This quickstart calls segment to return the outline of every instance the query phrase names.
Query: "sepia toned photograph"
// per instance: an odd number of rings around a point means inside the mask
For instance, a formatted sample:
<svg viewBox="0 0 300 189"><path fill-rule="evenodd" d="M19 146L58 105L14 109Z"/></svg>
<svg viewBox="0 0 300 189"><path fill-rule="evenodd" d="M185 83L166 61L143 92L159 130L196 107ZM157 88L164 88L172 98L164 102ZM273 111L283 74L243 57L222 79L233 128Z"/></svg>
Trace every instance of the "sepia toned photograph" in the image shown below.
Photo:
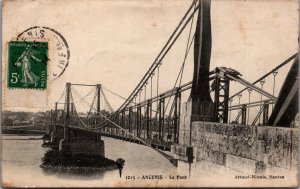
<svg viewBox="0 0 300 189"><path fill-rule="evenodd" d="M46 188L156 187L282 187L294 188L299 186L298 166L299 140L299 54L299 0L114 0L42 0L3 0L2 5L2 102L1 125L1 187L6 188Z"/></svg>

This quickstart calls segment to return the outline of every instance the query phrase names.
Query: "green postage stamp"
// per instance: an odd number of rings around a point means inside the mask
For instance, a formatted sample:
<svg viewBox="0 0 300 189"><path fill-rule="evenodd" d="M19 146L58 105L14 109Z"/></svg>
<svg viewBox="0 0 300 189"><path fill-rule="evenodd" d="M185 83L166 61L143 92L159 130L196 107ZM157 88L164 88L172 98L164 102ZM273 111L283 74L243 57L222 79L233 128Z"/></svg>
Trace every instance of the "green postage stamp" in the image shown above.
<svg viewBox="0 0 300 189"><path fill-rule="evenodd" d="M22 41L11 41L8 45L8 88L15 88L38 89L46 89L47 85L47 73L48 51L48 42L38 42L34 41L30 42Z"/></svg>

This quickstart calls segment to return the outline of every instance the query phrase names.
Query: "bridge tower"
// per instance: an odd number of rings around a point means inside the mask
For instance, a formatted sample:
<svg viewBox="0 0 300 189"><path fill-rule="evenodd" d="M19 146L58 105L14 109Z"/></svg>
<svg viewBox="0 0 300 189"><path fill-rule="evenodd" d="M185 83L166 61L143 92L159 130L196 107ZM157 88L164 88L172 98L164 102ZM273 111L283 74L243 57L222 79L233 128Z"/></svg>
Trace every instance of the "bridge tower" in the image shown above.
<svg viewBox="0 0 300 189"><path fill-rule="evenodd" d="M229 89L230 79L226 77L224 72L221 72L217 67L215 71L216 74L213 87L215 92L215 102L214 100L215 105L214 114L214 120L215 122L228 123L228 105L229 93Z"/></svg>
<svg viewBox="0 0 300 189"><path fill-rule="evenodd" d="M199 0L199 5L198 16L196 26L195 38L194 45L194 69L192 85L191 95L191 107L192 121L214 121L214 117L213 104L210 94L209 79L209 73L211 53L212 38L211 35L211 18L210 14L211 0Z"/></svg>
<svg viewBox="0 0 300 189"><path fill-rule="evenodd" d="M65 122L63 126L63 134L64 138L59 141L59 151L62 151L64 147L63 146L70 141L70 132L69 128L70 120L70 103L71 83L66 83L66 103L65 101L66 109ZM57 102L56 104L56 110L57 108Z"/></svg>
<svg viewBox="0 0 300 189"><path fill-rule="evenodd" d="M96 155L105 156L104 147L104 142L101 138L101 134L97 132L92 132L81 124L77 122L73 122L73 116L71 117L71 113L77 115L75 104L71 101L72 97L71 92L71 85L87 86L82 84L76 84L66 83L66 98L65 105L66 109L65 110L64 123L63 127L57 124L55 125L58 136L62 136L62 132L64 137L60 137L59 146L59 151L65 154L75 154ZM96 106L97 114L101 114L100 111L100 104L101 84L92 85L96 87L97 102ZM92 119L94 125L95 120L95 116L88 119ZM57 112L57 102L56 104L56 114Z"/></svg>
<svg viewBox="0 0 300 189"><path fill-rule="evenodd" d="M69 135L70 135L69 131L70 117L70 103L71 87L71 83L67 83L66 86L66 113L64 129L64 137L65 141L69 141L70 139Z"/></svg>

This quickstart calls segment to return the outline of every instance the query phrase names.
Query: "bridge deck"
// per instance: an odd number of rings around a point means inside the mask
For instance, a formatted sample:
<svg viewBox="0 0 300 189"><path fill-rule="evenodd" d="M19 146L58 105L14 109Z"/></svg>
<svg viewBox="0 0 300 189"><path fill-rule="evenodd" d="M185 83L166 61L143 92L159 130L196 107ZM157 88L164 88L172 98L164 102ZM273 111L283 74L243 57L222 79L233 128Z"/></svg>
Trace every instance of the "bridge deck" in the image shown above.
<svg viewBox="0 0 300 189"><path fill-rule="evenodd" d="M109 131L110 130L100 130L102 131L96 130L91 130L87 128L80 127L74 126L69 126L69 128L80 130L88 132L94 132L99 133L103 136L109 137L122 140L139 144L144 145L141 141L133 137L126 133L120 132L122 131L117 132L113 130ZM143 138L145 137L138 137L142 140L148 144L155 148L160 149L164 151L170 151L171 149L171 145L174 143L170 140L171 141L161 141L153 139ZM56 126L65 127L62 125L54 125Z"/></svg>
<svg viewBox="0 0 300 189"><path fill-rule="evenodd" d="M118 139L135 143L145 145L142 142L127 134L123 135L122 132L117 133L113 133L106 131L101 131L101 135L109 137ZM157 148L166 151L170 151L171 149L172 142L161 141L153 140L141 137L139 137L140 139L144 141L148 144L155 148Z"/></svg>

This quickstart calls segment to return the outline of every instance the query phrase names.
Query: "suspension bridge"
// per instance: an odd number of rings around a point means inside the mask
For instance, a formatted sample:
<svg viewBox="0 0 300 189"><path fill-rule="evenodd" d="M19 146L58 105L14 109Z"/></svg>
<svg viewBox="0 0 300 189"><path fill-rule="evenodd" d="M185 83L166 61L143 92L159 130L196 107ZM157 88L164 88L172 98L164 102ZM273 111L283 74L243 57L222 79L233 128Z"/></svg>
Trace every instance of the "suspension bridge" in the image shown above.
<svg viewBox="0 0 300 189"><path fill-rule="evenodd" d="M193 137L195 133L192 125L196 122L210 123L226 127L232 125L247 128L258 128L269 126L276 128L291 128L295 126L295 119L298 112L298 54L293 54L282 62L278 62L277 66L254 81L248 81L237 71L226 66L222 67L210 68L211 40L210 0L199 1L195 0L188 9L154 61L130 95L126 98L111 90L106 86L99 84L84 84L66 83L66 87L51 113L48 125L48 132L51 137L51 142L58 144L60 149L75 153L96 153L105 156L104 144L100 136L105 136L149 146L172 161L179 159L183 152L178 152L176 157L166 151L176 152L176 146L185 148L183 155L191 156L189 150L195 146ZM160 86L163 81L160 79L161 69L164 65L164 59L184 30L188 30L188 35L184 57L173 87L165 91L160 91ZM193 77L190 82L182 83L183 74L187 61L187 57L192 46L194 47L194 68ZM290 71L286 75L279 94L275 94L276 76L285 66L290 66ZM114 96L123 100L123 104L115 110L111 104L109 96ZM93 88L84 95L77 91L76 87ZM87 112L79 111L79 103L83 103L89 108ZM230 90L238 86L242 89L234 93ZM91 102L86 99L93 96ZM183 96L189 97L183 102Z"/></svg>

